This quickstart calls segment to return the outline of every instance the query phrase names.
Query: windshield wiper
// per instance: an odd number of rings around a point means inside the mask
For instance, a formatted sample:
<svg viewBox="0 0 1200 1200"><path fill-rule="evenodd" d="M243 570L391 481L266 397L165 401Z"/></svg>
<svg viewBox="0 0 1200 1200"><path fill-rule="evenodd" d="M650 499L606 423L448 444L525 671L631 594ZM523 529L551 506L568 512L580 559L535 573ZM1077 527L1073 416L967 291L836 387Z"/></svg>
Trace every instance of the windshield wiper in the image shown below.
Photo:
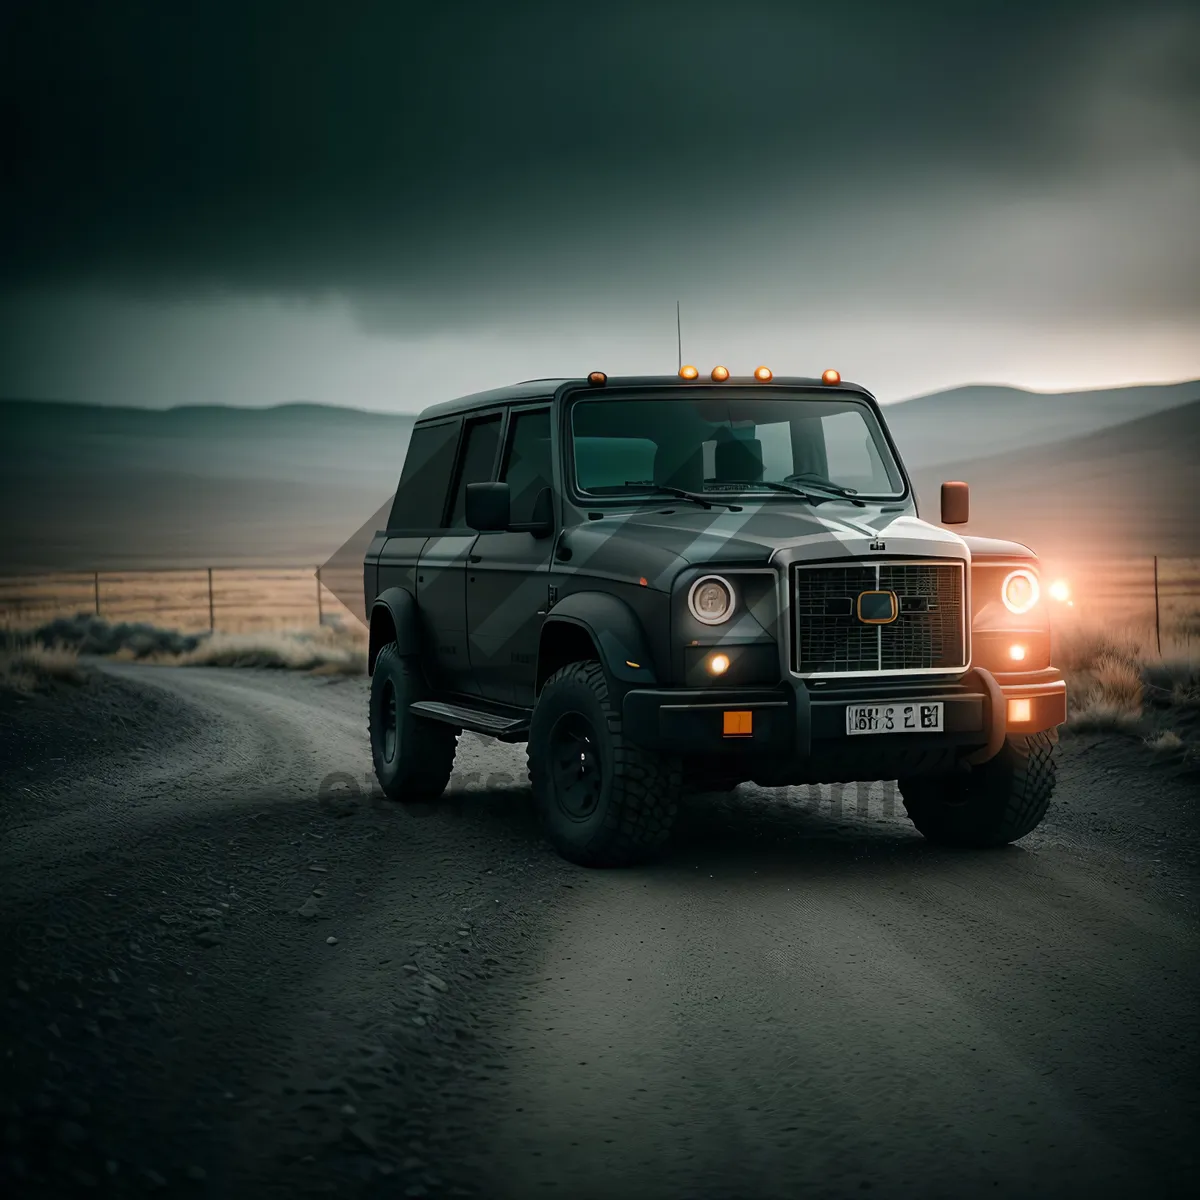
<svg viewBox="0 0 1200 1200"><path fill-rule="evenodd" d="M711 509L715 503L728 508L732 511L740 511L740 506L721 500L713 501L703 495L683 489L650 481L625 481L625 487L637 487L674 496L692 501L707 509Z"/></svg>
<svg viewBox="0 0 1200 1200"><path fill-rule="evenodd" d="M857 497L856 489L846 488L841 486L815 472L802 472L786 476L786 482L802 482L807 486L819 488L840 497L848 500L853 504L860 507L866 507L866 503Z"/></svg>
<svg viewBox="0 0 1200 1200"><path fill-rule="evenodd" d="M782 482L763 480L752 480L722 479L719 484L745 488L762 488L795 495L815 503L820 502L800 488Z"/></svg>

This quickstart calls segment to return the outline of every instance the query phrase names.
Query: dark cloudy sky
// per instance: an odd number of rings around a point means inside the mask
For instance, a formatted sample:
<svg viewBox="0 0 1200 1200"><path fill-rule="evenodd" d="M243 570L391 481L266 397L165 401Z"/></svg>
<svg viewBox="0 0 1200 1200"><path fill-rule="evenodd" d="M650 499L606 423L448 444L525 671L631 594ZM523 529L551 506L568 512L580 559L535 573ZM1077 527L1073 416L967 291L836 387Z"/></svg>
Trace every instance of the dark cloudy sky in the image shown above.
<svg viewBox="0 0 1200 1200"><path fill-rule="evenodd" d="M1200 6L1156 1L781 3L399 3L65 3L6 0L0 8L0 126L6 150L0 199L0 394L156 405L203 402L261 404L303 399L403 410L511 379L565 373L675 370L675 299L683 301L685 360L808 374L833 365L890 399L970 380L1050 388L1200 376Z"/></svg>

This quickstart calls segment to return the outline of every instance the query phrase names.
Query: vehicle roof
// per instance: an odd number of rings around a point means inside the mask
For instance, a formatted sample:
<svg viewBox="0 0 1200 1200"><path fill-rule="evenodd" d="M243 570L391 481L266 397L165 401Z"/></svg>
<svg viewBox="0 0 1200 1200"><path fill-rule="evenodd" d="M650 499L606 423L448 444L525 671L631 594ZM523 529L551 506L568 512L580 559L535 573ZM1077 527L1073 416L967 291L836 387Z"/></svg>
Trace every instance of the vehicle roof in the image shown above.
<svg viewBox="0 0 1200 1200"><path fill-rule="evenodd" d="M727 381L716 383L704 378L689 380L673 375L609 377L603 387L589 388L586 378L552 378L529 380L507 386L471 394L430 406L420 412L417 420L427 421L500 405L550 398L564 385L573 384L597 394L610 389L680 387L694 388L705 386L715 391L740 386L768 391L777 388L803 388L832 393L851 392L874 400L873 395L860 385L844 381L836 385L826 385L820 378L775 376L769 383L762 383L752 376L730 377Z"/></svg>

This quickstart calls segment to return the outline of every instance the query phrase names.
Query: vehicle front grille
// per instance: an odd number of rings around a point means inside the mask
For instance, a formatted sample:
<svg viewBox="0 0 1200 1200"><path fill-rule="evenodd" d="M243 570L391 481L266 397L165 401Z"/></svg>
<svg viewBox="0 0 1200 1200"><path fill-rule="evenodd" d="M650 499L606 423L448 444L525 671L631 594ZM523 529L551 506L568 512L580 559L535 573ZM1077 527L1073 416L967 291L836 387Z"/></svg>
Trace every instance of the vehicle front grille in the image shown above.
<svg viewBox="0 0 1200 1200"><path fill-rule="evenodd" d="M792 666L798 674L819 674L949 670L964 668L968 660L965 623L964 568L962 562L858 562L842 565L793 565L791 574ZM897 595L899 615L887 624L865 624L857 614L860 593L886 590Z"/></svg>

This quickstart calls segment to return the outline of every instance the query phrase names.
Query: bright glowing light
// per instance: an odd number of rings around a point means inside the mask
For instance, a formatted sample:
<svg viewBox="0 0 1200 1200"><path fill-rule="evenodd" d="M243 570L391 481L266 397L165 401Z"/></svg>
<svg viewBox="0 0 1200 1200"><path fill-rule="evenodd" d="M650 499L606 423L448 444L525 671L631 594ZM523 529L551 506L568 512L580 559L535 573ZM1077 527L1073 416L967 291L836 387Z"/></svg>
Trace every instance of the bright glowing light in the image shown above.
<svg viewBox="0 0 1200 1200"><path fill-rule="evenodd" d="M754 373L754 377L761 382L769 382L773 377L771 370L765 366L758 366Z"/></svg>
<svg viewBox="0 0 1200 1200"><path fill-rule="evenodd" d="M826 369L822 375L822 382L827 385L836 385L840 383L840 373L834 369Z"/></svg>
<svg viewBox="0 0 1200 1200"><path fill-rule="evenodd" d="M1005 605L1012 613L1020 615L1028 612L1036 605L1040 593L1037 577L1027 569L1019 569L1007 574L1002 586L1002 597Z"/></svg>
<svg viewBox="0 0 1200 1200"><path fill-rule="evenodd" d="M714 382L722 382L728 379L730 374L728 368L719 365L714 367L711 373L711 377Z"/></svg>
<svg viewBox="0 0 1200 1200"><path fill-rule="evenodd" d="M1026 649L1023 645L1017 644L1010 646L1009 653L1010 658L1014 661L1023 661L1026 656Z"/></svg>
<svg viewBox="0 0 1200 1200"><path fill-rule="evenodd" d="M715 675L723 674L730 667L730 660L728 656L722 653L714 654L709 660L708 665L709 671Z"/></svg>
<svg viewBox="0 0 1200 1200"><path fill-rule="evenodd" d="M1016 699L1009 699L1007 709L1009 723L1027 723L1032 719L1031 704L1031 698L1018 698Z"/></svg>
<svg viewBox="0 0 1200 1200"><path fill-rule="evenodd" d="M692 380L698 378L698 368L689 364L681 366L678 373L681 378Z"/></svg>
<svg viewBox="0 0 1200 1200"><path fill-rule="evenodd" d="M1057 601L1064 602L1070 599L1070 588L1066 581L1058 580L1051 584L1048 590L1051 597Z"/></svg>

